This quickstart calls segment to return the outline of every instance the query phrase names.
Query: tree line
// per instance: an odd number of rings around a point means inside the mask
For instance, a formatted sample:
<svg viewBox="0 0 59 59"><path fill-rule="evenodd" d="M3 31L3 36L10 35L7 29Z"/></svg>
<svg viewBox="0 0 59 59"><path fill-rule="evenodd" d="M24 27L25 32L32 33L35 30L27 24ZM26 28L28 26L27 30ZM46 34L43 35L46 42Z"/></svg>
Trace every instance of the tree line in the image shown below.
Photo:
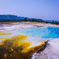
<svg viewBox="0 0 59 59"><path fill-rule="evenodd" d="M39 22L48 23L57 24L58 26L59 22L55 21L50 22L42 20L43 19L27 19L26 17L23 19L16 19L18 20L6 19L7 20L0 19L0 22L8 22L13 21L14 23L14 21L18 22L25 21L35 22Z"/></svg>

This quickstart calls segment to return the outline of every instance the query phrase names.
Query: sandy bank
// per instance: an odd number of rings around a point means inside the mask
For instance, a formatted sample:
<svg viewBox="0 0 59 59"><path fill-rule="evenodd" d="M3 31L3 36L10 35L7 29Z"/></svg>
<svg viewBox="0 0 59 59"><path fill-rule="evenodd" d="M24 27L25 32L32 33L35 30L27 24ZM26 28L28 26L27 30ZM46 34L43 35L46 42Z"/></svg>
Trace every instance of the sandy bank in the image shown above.
<svg viewBox="0 0 59 59"><path fill-rule="evenodd" d="M48 23L44 23L34 22L2 22L4 23L0 23L0 31L11 30L17 29L20 28L26 28L35 27L39 28L42 27L46 27L50 26L55 27L59 27L59 25L52 24Z"/></svg>

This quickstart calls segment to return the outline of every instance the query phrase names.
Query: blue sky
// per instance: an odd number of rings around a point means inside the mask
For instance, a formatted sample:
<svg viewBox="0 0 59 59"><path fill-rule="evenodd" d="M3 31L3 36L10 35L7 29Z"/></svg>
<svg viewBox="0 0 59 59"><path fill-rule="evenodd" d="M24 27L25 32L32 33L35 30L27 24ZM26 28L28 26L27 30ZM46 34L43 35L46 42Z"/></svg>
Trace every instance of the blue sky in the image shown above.
<svg viewBox="0 0 59 59"><path fill-rule="evenodd" d="M32 18L40 18L46 20L59 20L59 0L0 0L0 14L9 14L21 16Z"/></svg>

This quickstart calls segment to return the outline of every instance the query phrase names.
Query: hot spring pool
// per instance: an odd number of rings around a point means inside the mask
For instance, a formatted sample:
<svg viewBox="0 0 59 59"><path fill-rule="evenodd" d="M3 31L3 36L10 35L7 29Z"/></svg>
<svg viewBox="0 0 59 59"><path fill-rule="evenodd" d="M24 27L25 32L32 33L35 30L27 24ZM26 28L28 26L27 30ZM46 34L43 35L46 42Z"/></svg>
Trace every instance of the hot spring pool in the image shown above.
<svg viewBox="0 0 59 59"><path fill-rule="evenodd" d="M5 36L1 35L0 34L1 39L3 37L7 37L17 35L21 34L22 35L26 35L31 37L42 38L48 39L51 38L59 38L59 28L54 27L50 27L38 28L34 28L36 27L32 28L19 29L8 31L8 33L14 33L11 35L3 35Z"/></svg>
<svg viewBox="0 0 59 59"><path fill-rule="evenodd" d="M32 37L43 38L49 39L50 38L59 38L59 28L53 27L46 27L44 28L32 28L22 29L18 29L10 31L8 32L13 33L14 33L14 35L22 34L23 35L27 35Z"/></svg>
<svg viewBox="0 0 59 59"><path fill-rule="evenodd" d="M26 57L28 57L28 55L32 55L33 51L35 52L35 51L37 51L38 49L44 45L45 40L56 39L58 38L59 39L59 28L56 27L43 27L43 28L36 28L37 27L25 28L25 29L21 29L19 28L20 29L10 30L10 31L5 31L5 32L0 33L0 34L2 34L2 35L0 35L0 49L2 52L1 55L3 55L4 56L7 52L4 54L3 53L8 50L9 52L8 53L11 53L12 50L14 52L13 50L15 50L16 54L13 53L12 54L14 54L14 56L17 56L17 55L21 57L21 59L23 59L24 56L26 55ZM6 33L13 33L11 35L9 35L8 34L6 35ZM55 45L52 42L53 46ZM19 55L16 53L19 52ZM6 46L8 49L6 49ZM7 57L9 56L9 54L8 55ZM58 52L58 49L57 49ZM13 58L13 55L12 58ZM27 59L27 58L24 58ZM21 56L21 55L23 55ZM56 40L57 41L57 40ZM2 48L3 47L3 48ZM2 48L2 49L1 48ZM4 48L5 48L5 49ZM25 54L25 55L24 54ZM50 56L50 55L49 55Z"/></svg>
<svg viewBox="0 0 59 59"><path fill-rule="evenodd" d="M39 42L43 40L52 39L54 39L59 38L59 28L55 27L49 27L37 28L34 27L32 28L19 29L8 31L5 32L9 33L13 33L10 35L0 35L0 38L7 38L12 37L18 35L27 35L28 37L28 41L32 42L31 46L39 45L40 43Z"/></svg>

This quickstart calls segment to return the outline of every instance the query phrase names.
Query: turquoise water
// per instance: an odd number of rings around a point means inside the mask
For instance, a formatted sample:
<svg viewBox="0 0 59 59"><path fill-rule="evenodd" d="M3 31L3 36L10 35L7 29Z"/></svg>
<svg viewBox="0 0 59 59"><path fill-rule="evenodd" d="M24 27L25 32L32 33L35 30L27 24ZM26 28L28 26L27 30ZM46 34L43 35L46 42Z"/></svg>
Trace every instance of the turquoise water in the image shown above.
<svg viewBox="0 0 59 59"><path fill-rule="evenodd" d="M14 33L14 35L22 34L23 35L27 35L32 37L43 38L48 38L46 39L51 38L59 38L59 28L53 27L47 27L45 28L32 28L22 29L18 29L10 31L12 33Z"/></svg>

